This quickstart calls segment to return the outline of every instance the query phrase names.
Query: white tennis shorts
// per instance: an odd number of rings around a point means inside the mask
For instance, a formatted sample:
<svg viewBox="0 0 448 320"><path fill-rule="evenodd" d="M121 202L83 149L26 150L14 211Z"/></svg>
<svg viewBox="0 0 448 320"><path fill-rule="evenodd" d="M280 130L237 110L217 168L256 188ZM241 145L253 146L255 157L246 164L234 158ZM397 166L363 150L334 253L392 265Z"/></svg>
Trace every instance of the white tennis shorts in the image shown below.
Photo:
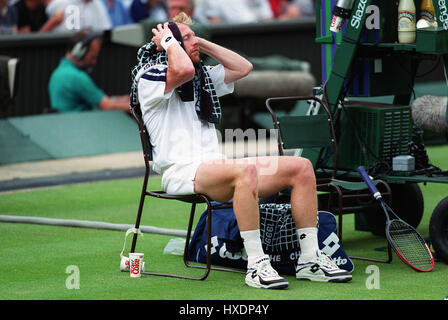
<svg viewBox="0 0 448 320"><path fill-rule="evenodd" d="M171 195L185 195L194 193L194 181L197 170L201 163L212 160L216 160L225 159L225 155L217 154L208 156L206 159L184 163L176 163L171 166L163 172L162 179L162 189L166 192Z"/></svg>

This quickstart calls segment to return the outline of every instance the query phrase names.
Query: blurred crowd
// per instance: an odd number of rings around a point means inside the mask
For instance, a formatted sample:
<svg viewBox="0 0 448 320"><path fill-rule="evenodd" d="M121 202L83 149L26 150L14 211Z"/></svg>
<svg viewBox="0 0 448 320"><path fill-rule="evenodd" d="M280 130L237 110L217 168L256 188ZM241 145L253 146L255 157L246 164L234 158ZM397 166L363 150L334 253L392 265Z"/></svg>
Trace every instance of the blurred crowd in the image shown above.
<svg viewBox="0 0 448 320"><path fill-rule="evenodd" d="M0 34L11 34L35 32L59 32L80 30L86 28L99 31L112 29L117 26L135 23L145 19L152 19L158 21L165 21L173 17L182 10L193 17L195 21L205 24L224 23L246 23L263 21L297 19L309 16L314 16L314 0L0 0Z"/></svg>

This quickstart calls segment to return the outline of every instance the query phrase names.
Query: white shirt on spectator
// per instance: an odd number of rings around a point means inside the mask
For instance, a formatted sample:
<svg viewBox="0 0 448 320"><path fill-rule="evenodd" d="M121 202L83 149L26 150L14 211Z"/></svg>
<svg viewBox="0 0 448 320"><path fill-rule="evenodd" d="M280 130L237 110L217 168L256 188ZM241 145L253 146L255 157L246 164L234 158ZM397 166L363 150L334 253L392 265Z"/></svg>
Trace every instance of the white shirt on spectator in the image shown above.
<svg viewBox="0 0 448 320"><path fill-rule="evenodd" d="M218 18L220 23L249 23L273 19L273 14L268 0L203 0L198 15L206 16L206 18ZM204 19L203 17L198 18L200 21Z"/></svg>
<svg viewBox="0 0 448 320"><path fill-rule="evenodd" d="M46 9L47 16L52 16L57 10L64 10L64 20L60 25L53 29L53 32L59 32L78 31L82 29L89 28L96 31L102 31L112 29L112 24L108 14L107 9L101 0L52 0L48 5Z"/></svg>
<svg viewBox="0 0 448 320"><path fill-rule="evenodd" d="M197 21L201 23L207 23L209 22L207 18L207 0L194 0L194 16L193 18Z"/></svg>
<svg viewBox="0 0 448 320"><path fill-rule="evenodd" d="M301 16L314 16L315 12L314 5L312 1L313 0L292 0L291 3L291 4L298 5L300 8L301 12Z"/></svg>

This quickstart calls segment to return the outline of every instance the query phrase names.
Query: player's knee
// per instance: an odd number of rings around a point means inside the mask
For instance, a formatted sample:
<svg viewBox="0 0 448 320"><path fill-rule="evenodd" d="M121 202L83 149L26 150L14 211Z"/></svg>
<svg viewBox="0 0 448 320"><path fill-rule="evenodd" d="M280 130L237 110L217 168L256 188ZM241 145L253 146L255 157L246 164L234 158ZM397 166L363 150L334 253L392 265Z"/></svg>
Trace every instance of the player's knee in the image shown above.
<svg viewBox="0 0 448 320"><path fill-rule="evenodd" d="M241 184L248 188L254 193L256 193L258 188L258 171L256 166L252 164L246 164L240 168L238 176L238 184Z"/></svg>
<svg viewBox="0 0 448 320"><path fill-rule="evenodd" d="M311 162L307 159L305 158L297 158L294 163L293 166L291 177L292 177L294 182L296 183L309 185L310 184L315 184L316 180L313 166Z"/></svg>

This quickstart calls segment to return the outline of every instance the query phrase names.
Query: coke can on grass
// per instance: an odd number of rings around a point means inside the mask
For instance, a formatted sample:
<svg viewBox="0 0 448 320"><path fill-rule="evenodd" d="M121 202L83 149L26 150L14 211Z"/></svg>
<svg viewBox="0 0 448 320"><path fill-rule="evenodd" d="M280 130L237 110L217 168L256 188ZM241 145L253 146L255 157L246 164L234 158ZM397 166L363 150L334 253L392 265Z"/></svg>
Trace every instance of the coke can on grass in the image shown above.
<svg viewBox="0 0 448 320"><path fill-rule="evenodd" d="M129 253L129 263L130 273L130 277L133 278L141 277L143 262L144 254L142 253Z"/></svg>

